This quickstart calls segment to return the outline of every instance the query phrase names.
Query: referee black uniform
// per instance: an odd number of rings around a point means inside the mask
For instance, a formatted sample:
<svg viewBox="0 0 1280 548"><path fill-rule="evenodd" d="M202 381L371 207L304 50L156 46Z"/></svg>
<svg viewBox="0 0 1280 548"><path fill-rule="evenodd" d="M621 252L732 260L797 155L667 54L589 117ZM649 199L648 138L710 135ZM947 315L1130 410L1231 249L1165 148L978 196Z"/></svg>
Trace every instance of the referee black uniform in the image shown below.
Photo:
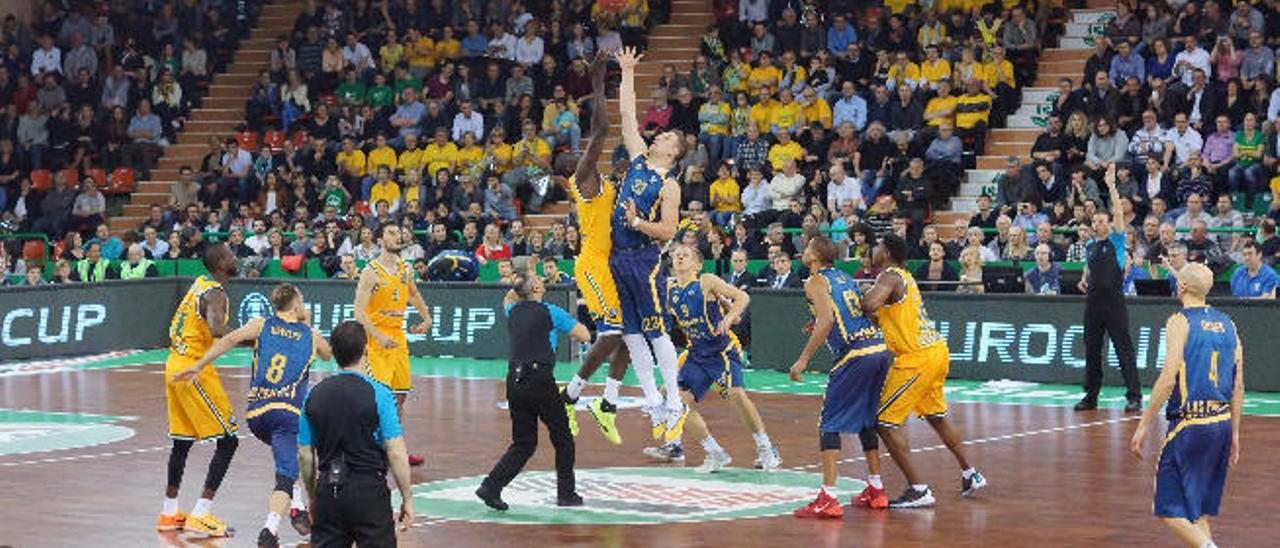
<svg viewBox="0 0 1280 548"><path fill-rule="evenodd" d="M299 422L299 462L301 475L313 499L311 546L321 548L358 546L362 548L383 547L391 548L397 545L386 474L391 468L402 497L401 522L408 525L413 519L409 467L394 397L389 388L362 374L366 336L364 328L352 320L336 326L331 336L333 352L341 371L317 384L308 394Z"/></svg>
<svg viewBox="0 0 1280 548"><path fill-rule="evenodd" d="M1126 256L1124 232L1115 231L1112 226L1114 217L1105 212L1095 214L1093 224L1098 237L1087 246L1084 328L1085 353L1086 361L1083 399L1075 405L1076 410L1095 410L1102 383L1104 353L1103 336L1107 336L1112 341L1126 386L1127 412L1141 411L1142 398L1136 365L1134 347L1129 330L1129 319L1122 289ZM1119 201L1113 185L1112 200Z"/></svg>
<svg viewBox="0 0 1280 548"><path fill-rule="evenodd" d="M477 489L476 495L489 506L497 510L506 510L508 506L501 498L501 492L516 476L536 450L538 437L537 424L540 419L546 426L554 448L557 477L557 504L561 506L580 506L583 500L576 492L574 469L575 445L569 428L568 417L553 374L557 335L563 332L576 342L586 342L591 338L587 328L559 306L540 302L545 291L542 282L535 276L519 273L513 290L509 292L504 302L509 334L509 369L506 381L506 389L512 425L512 444Z"/></svg>

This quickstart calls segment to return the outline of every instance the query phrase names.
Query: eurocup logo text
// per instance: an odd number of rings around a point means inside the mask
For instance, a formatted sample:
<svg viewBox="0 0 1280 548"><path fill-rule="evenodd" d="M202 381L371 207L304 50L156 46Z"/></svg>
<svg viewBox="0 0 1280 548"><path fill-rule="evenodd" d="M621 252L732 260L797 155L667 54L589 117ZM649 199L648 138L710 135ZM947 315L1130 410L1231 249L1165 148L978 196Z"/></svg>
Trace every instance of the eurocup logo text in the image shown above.
<svg viewBox="0 0 1280 548"><path fill-rule="evenodd" d="M273 307L267 297L260 293L256 292L252 292L247 294L242 300L238 308L238 317L239 325L243 325L253 319L261 317L268 317L274 313Z"/></svg>

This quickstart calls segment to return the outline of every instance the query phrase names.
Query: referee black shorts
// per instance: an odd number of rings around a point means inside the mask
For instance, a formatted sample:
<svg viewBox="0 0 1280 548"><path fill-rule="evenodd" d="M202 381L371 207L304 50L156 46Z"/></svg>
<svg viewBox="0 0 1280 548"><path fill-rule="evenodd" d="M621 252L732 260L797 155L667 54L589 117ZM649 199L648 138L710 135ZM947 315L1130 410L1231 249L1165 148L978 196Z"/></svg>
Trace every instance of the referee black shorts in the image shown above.
<svg viewBox="0 0 1280 548"><path fill-rule="evenodd" d="M384 475L369 473L350 474L336 497L332 488L317 482L314 506L311 510L313 522L311 534L311 546L315 548L349 548L354 544L361 548L395 548L397 544L394 521L390 501L390 492Z"/></svg>

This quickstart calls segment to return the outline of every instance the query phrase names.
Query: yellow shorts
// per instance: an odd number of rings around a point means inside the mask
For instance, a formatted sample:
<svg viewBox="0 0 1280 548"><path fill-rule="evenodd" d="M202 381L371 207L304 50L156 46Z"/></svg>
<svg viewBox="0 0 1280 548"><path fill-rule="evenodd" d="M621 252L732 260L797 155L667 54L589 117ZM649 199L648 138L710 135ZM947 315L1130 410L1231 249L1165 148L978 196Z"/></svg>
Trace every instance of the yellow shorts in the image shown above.
<svg viewBox="0 0 1280 548"><path fill-rule="evenodd" d="M197 360L171 353L166 363L166 392L169 435L172 439L187 440L203 440L235 435L237 427L230 401L213 365L205 366L192 382L171 382L169 376L194 364Z"/></svg>
<svg viewBox="0 0 1280 548"><path fill-rule="evenodd" d="M574 265L575 281L599 334L622 333L622 319L618 292L606 257L596 258L585 256L579 256Z"/></svg>
<svg viewBox="0 0 1280 548"><path fill-rule="evenodd" d="M374 337L369 336L366 349L367 357L367 375L385 385L395 393L400 394L408 393L411 389L409 354L406 337L402 334L389 334L398 343L394 348L388 349L383 348Z"/></svg>
<svg viewBox="0 0 1280 548"><path fill-rule="evenodd" d="M945 416L948 410L944 394L945 381L949 371L949 350L946 344L937 344L910 354L896 356L884 382L877 417L878 426L895 427L902 425L912 413L922 418Z"/></svg>

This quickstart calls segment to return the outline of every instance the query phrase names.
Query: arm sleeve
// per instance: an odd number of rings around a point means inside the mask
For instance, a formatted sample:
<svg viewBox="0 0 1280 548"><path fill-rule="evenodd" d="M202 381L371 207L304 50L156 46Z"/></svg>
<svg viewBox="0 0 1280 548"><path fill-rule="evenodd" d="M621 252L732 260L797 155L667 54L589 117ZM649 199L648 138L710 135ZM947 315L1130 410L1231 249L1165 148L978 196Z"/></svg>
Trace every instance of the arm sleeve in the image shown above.
<svg viewBox="0 0 1280 548"><path fill-rule="evenodd" d="M504 316L509 316L510 311L513 307L515 303L509 303L504 305L503 310Z"/></svg>
<svg viewBox="0 0 1280 548"><path fill-rule="evenodd" d="M312 445L312 436L311 427L305 411L305 399L302 412L299 413L297 441L299 446L308 446Z"/></svg>
<svg viewBox="0 0 1280 548"><path fill-rule="evenodd" d="M552 304L544 303L550 313L554 330L563 333L567 333L573 329L577 324L576 319L559 306Z"/></svg>
<svg viewBox="0 0 1280 548"><path fill-rule="evenodd" d="M375 395L381 441L403 436L403 431L398 416L394 397L389 389L381 385L375 385Z"/></svg>

